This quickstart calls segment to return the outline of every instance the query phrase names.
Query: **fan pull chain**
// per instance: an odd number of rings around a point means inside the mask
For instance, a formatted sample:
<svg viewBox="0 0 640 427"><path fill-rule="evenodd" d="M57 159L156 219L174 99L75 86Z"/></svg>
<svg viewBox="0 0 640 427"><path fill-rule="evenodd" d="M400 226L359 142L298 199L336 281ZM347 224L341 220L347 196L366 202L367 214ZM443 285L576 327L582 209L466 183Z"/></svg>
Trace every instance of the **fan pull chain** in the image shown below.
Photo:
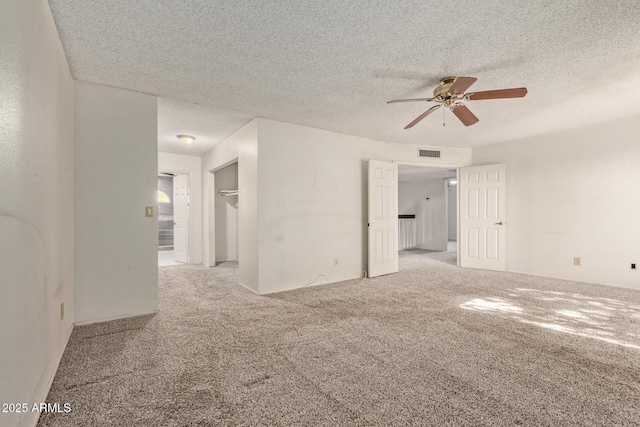
<svg viewBox="0 0 640 427"><path fill-rule="evenodd" d="M443 113L443 127L446 126L445 121L445 108L442 109Z"/></svg>

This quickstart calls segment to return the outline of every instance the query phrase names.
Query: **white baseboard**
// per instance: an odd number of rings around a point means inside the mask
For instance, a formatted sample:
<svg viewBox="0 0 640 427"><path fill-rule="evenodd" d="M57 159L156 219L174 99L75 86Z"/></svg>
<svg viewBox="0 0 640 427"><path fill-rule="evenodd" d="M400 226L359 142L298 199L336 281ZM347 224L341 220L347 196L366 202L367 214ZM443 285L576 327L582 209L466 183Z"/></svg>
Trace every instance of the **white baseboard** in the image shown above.
<svg viewBox="0 0 640 427"><path fill-rule="evenodd" d="M116 320L128 318L132 318L150 315L155 314L159 311L157 309L148 312L131 314L118 315L116 316L103 318L93 319L78 322L74 322L74 326L80 326L111 321Z"/></svg>
<svg viewBox="0 0 640 427"><path fill-rule="evenodd" d="M254 290L246 285L238 281L238 284L250 291L254 294L257 295L259 295L259 293Z"/></svg>
<svg viewBox="0 0 640 427"><path fill-rule="evenodd" d="M358 277L344 278L337 280L322 282L315 284L307 284L299 286L296 286L289 288L275 290L258 294L261 295L267 295L296 290L305 288L310 287L321 286L353 280L365 278L361 276L356 276Z"/></svg>

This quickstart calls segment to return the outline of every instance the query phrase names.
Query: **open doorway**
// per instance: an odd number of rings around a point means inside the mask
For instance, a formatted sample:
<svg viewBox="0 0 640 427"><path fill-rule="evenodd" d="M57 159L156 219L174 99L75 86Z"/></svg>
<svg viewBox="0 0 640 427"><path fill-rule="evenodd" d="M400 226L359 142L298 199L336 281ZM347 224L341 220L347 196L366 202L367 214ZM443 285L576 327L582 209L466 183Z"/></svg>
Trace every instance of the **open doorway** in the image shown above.
<svg viewBox="0 0 640 427"><path fill-rule="evenodd" d="M426 255L437 252L445 252L450 253L453 262L457 264L457 169L451 169L398 164L398 250L424 253Z"/></svg>
<svg viewBox="0 0 640 427"><path fill-rule="evenodd" d="M158 172L158 266L178 265L182 263L189 263L189 237L190 213L189 174L184 174L168 172Z"/></svg>
<svg viewBox="0 0 640 427"><path fill-rule="evenodd" d="M227 261L239 261L239 203L238 180L238 163L236 162L214 171L214 210L215 260L216 264Z"/></svg>

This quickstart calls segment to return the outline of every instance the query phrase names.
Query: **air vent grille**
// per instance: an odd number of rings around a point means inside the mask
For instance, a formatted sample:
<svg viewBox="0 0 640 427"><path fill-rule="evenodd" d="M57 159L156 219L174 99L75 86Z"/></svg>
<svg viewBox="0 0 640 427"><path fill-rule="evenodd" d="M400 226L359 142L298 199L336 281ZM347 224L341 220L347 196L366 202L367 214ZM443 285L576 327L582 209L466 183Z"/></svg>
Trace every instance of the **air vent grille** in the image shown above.
<svg viewBox="0 0 640 427"><path fill-rule="evenodd" d="M436 150L426 150L420 149L419 152L419 157L439 158L440 158L440 156L441 152Z"/></svg>

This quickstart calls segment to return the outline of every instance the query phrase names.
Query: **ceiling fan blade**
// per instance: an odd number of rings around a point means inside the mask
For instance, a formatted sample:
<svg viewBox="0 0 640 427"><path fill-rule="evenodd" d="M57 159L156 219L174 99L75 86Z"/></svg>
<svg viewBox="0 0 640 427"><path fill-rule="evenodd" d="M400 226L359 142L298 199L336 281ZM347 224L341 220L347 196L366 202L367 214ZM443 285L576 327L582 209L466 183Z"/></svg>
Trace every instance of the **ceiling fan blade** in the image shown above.
<svg viewBox="0 0 640 427"><path fill-rule="evenodd" d="M455 79L453 84L450 88L448 92L454 94L464 93L471 85L477 81L477 78L469 77L459 77Z"/></svg>
<svg viewBox="0 0 640 427"><path fill-rule="evenodd" d="M451 109L452 111L465 126L469 126L475 124L480 120L464 105L460 103L454 105Z"/></svg>
<svg viewBox="0 0 640 427"><path fill-rule="evenodd" d="M415 98L411 99L407 99L393 100L387 102L388 104L391 103L407 102L424 101L432 101L436 98Z"/></svg>
<svg viewBox="0 0 640 427"><path fill-rule="evenodd" d="M432 107L423 113L405 127L404 129L408 129L414 126L415 125L427 116L442 106L439 104Z"/></svg>
<svg viewBox="0 0 640 427"><path fill-rule="evenodd" d="M472 93L468 94L466 98L470 100L483 100L496 99L513 98L517 98L524 97L527 93L527 88L513 88L511 89L505 89L485 91Z"/></svg>

